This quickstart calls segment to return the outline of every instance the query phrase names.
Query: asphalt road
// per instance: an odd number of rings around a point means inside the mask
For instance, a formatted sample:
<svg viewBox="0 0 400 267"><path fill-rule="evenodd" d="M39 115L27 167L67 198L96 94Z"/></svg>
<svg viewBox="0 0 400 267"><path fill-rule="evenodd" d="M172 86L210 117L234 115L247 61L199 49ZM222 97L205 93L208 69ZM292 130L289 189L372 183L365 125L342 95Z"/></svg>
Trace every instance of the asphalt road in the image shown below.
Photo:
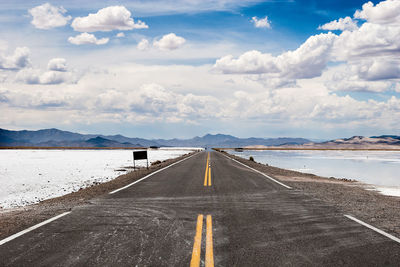
<svg viewBox="0 0 400 267"><path fill-rule="evenodd" d="M21 236L0 246L0 266L190 266L261 266L400 266L400 244L393 241L345 217L332 207L299 191L288 189L241 165L216 152L210 152L209 168L206 168L208 152L201 152L191 158L162 171L124 190L93 200L91 204L73 209L71 213Z"/></svg>

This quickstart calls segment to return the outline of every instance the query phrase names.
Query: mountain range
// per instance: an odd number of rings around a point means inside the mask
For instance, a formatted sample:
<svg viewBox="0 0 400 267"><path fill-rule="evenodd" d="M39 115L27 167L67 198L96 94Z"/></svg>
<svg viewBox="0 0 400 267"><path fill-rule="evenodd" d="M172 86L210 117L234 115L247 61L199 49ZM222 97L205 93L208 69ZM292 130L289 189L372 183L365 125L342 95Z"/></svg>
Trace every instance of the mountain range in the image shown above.
<svg viewBox="0 0 400 267"><path fill-rule="evenodd" d="M299 146L303 148L337 149L400 149L400 136L392 135L382 135L380 136L373 136L369 137L359 136L355 136L348 138L344 138L332 140L324 142L316 143L307 143Z"/></svg>
<svg viewBox="0 0 400 267"><path fill-rule="evenodd" d="M154 139L150 140L141 138L131 138L120 135L110 135L82 134L54 129L46 129L35 131L21 130L23 131L16 131L0 129L0 147L92 147L148 147L153 146L160 147L162 146L173 147L242 147L255 145L270 146L293 145L302 145L311 141L303 138L240 138L229 135L219 134L207 134L201 137L196 137L189 139Z"/></svg>
<svg viewBox="0 0 400 267"><path fill-rule="evenodd" d="M300 138L239 138L231 135L219 134L207 134L201 137L196 137L189 139L155 139L133 138L117 135L82 134L54 129L46 129L35 131L21 130L23 131L13 131L0 128L0 147L95 147L99 148L104 147L115 147L122 148L127 147L131 148L136 147L204 147L235 148L239 147L252 148L277 147L289 147L303 149L312 148L323 149L383 149L400 148L400 136L392 135L370 136L372 137L357 136L321 142L312 142L308 139Z"/></svg>

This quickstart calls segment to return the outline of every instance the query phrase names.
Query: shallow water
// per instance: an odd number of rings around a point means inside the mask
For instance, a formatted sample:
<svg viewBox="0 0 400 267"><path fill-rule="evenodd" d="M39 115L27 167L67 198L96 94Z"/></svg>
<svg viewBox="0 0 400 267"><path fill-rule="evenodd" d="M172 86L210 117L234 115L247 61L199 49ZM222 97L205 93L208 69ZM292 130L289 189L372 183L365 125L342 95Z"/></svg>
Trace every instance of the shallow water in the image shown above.
<svg viewBox="0 0 400 267"><path fill-rule="evenodd" d="M296 151L249 151L245 150L244 152L227 151L230 153L248 159L251 155L258 162L274 166L318 175L326 177L344 178L353 179L366 183L381 186L389 186L400 187L400 152L396 151L308 151L304 150Z"/></svg>

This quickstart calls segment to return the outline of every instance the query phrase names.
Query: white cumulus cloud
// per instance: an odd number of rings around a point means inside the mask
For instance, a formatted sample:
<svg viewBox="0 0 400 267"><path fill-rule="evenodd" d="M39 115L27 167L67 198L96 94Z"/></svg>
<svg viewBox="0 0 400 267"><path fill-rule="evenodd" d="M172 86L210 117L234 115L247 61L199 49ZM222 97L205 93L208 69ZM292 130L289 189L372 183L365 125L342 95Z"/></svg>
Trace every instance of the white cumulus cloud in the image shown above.
<svg viewBox="0 0 400 267"><path fill-rule="evenodd" d="M213 68L226 74L252 74L271 73L275 73L280 72L275 62L277 59L270 54L266 53L264 54L255 50L245 52L236 59L231 55L225 56L217 60Z"/></svg>
<svg viewBox="0 0 400 267"><path fill-rule="evenodd" d="M95 35L91 34L84 32L86 33L82 33L74 37L69 37L68 40L71 43L76 45L89 44L103 45L109 42L109 38L105 38L97 39Z"/></svg>
<svg viewBox="0 0 400 267"><path fill-rule="evenodd" d="M399 57L400 45L400 25L396 26L384 25L365 22L367 23L362 24L358 30L350 32L346 31L342 32L339 37L335 42L334 53L336 60L349 60L355 58L362 58L362 59L374 57L381 57L390 56Z"/></svg>
<svg viewBox="0 0 400 267"><path fill-rule="evenodd" d="M251 18L253 19L251 20L256 28L266 28L270 29L271 27L270 21L268 20L268 16L267 16L264 18L260 18L260 19L255 16Z"/></svg>
<svg viewBox="0 0 400 267"><path fill-rule="evenodd" d="M385 80L392 79L400 79L400 61L396 61L391 59L370 59L363 61L354 66L355 71L360 78L367 81Z"/></svg>
<svg viewBox="0 0 400 267"><path fill-rule="evenodd" d="M122 32L120 32L116 34L117 39L118 38L121 38L125 37L125 34Z"/></svg>
<svg viewBox="0 0 400 267"><path fill-rule="evenodd" d="M307 79L321 77L323 72L333 68L328 66L330 62L342 64L348 68L342 73L337 75L338 79L330 79L330 89L345 90L346 86L349 91L361 91L382 92L392 89L395 81L400 79L400 25L398 7L400 1L387 0L374 6L371 2L364 5L362 10L355 13L354 18L366 20L358 22L362 23L359 28L357 23L349 17L342 18L328 23L320 27L320 29L333 30L342 30L340 34L329 33L311 36L295 50L288 51L276 56L256 51L248 51L236 58L230 55L218 59L214 65L213 69L226 74L244 74L249 75L249 79L260 82L266 87L273 88L292 85L296 85L297 79Z"/></svg>
<svg viewBox="0 0 400 267"><path fill-rule="evenodd" d="M53 71L58 71L63 72L67 71L67 66L66 59L62 58L52 58L48 63L48 67L47 65L48 70Z"/></svg>
<svg viewBox="0 0 400 267"><path fill-rule="evenodd" d="M73 83L77 81L77 78L75 74L69 72L51 71L47 71L43 72L38 69L28 68L22 70L17 73L16 78L17 81L28 84L36 84L51 85L65 83Z"/></svg>
<svg viewBox="0 0 400 267"><path fill-rule="evenodd" d="M291 79L310 78L319 76L322 72L329 60L332 47L337 36L331 33L312 36L296 50L292 51L288 51L276 57L269 54L264 54L258 51L250 51L243 54L236 59L229 55L217 60L213 68L217 71L228 74L266 74L271 76L263 77L268 79L279 78ZM279 84L288 84L286 82L275 80L274 83Z"/></svg>
<svg viewBox="0 0 400 267"><path fill-rule="evenodd" d="M218 102L214 97L208 96L202 96L191 94L184 94L175 92L156 83L144 84L127 92L121 91L114 89L109 89L103 92L96 97L93 104L100 112L104 111L113 112L117 111L121 113L128 112L140 117L144 120L154 120L181 121L187 119L188 116L204 117L214 112Z"/></svg>
<svg viewBox="0 0 400 267"><path fill-rule="evenodd" d="M395 23L396 24L400 23L400 1L396 0L387 0L381 2L374 6L373 2L368 2L363 5L361 10L357 10L354 15L354 18L363 19L367 21L372 23L383 24L391 24Z"/></svg>
<svg viewBox="0 0 400 267"><path fill-rule="evenodd" d="M171 33L164 35L162 38L153 42L153 46L161 50L174 50L179 48L187 41L182 37L178 36L173 33Z"/></svg>
<svg viewBox="0 0 400 267"><path fill-rule="evenodd" d="M39 29L49 29L66 25L71 18L71 16L63 16L67 11L62 7L55 7L48 3L46 3L39 6L37 6L29 10L29 12L33 18L31 22L32 25Z"/></svg>
<svg viewBox="0 0 400 267"><path fill-rule="evenodd" d="M150 48L150 44L148 40L147 39L143 39L138 43L137 48L138 49L142 51L147 50Z"/></svg>
<svg viewBox="0 0 400 267"><path fill-rule="evenodd" d="M348 17L342 18L338 19L340 20L335 20L318 27L318 29L327 30L339 30L343 31L347 30L349 31L353 31L358 29L357 23L351 18L347 16Z"/></svg>
<svg viewBox="0 0 400 267"><path fill-rule="evenodd" d="M19 69L24 68L30 65L30 49L27 47L17 47L12 55L0 55L0 69Z"/></svg>
<svg viewBox="0 0 400 267"><path fill-rule="evenodd" d="M139 20L135 23L131 16L131 12L123 6L110 6L105 8L101 9L95 14L90 14L85 17L79 17L75 18L71 24L72 28L76 31L83 32L110 31L115 30L127 30L148 28L147 24Z"/></svg>
<svg viewBox="0 0 400 267"><path fill-rule="evenodd" d="M31 67L20 70L15 76L15 80L27 84L35 84L50 85L66 83L74 83L78 81L79 75L74 71L68 71L66 59L62 58L54 58L50 59L47 65L47 70L43 70L36 68Z"/></svg>

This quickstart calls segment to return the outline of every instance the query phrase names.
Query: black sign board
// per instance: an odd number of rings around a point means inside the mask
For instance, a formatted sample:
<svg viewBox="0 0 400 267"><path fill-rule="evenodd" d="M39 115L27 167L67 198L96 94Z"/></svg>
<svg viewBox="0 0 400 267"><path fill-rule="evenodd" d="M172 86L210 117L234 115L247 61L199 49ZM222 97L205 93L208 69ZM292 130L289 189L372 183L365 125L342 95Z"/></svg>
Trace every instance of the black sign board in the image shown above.
<svg viewBox="0 0 400 267"><path fill-rule="evenodd" d="M147 169L148 167L148 161L147 150L143 150L141 151L133 151L133 158L134 170L135 168L135 160L147 160Z"/></svg>
<svg viewBox="0 0 400 267"><path fill-rule="evenodd" d="M133 154L134 160L143 160L148 158L147 155L147 151L145 150L143 151L134 151Z"/></svg>

